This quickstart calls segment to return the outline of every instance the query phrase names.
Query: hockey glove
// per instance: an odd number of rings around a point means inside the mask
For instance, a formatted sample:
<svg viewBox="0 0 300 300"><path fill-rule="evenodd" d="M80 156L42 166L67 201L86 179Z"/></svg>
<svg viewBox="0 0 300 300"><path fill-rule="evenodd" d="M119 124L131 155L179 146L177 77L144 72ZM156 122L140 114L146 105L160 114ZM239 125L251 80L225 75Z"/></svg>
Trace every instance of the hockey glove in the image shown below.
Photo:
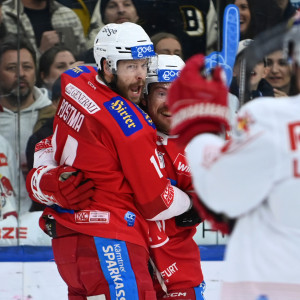
<svg viewBox="0 0 300 300"><path fill-rule="evenodd" d="M201 223L202 221L202 220L198 213L196 209L192 206L191 209L184 213L180 215L175 217L175 222L178 227L187 227L197 225Z"/></svg>
<svg viewBox="0 0 300 300"><path fill-rule="evenodd" d="M230 219L224 215L222 214L217 214L211 210L201 201L196 194L192 194L193 202L193 206L194 208L198 213L202 221L206 221L210 223L212 229L215 230L219 231L223 234L230 234L232 231L235 223L235 219Z"/></svg>
<svg viewBox="0 0 300 300"><path fill-rule="evenodd" d="M94 194L94 183L90 180L84 180L82 172L75 169L75 168L67 166L60 166L49 170L43 174L41 178L35 177L29 172L29 178L27 178L27 189L31 198L35 201L50 205L49 200L60 206L67 209L80 210L86 208L90 203ZM37 196L37 192L33 193L31 189L33 189L41 191L43 195L41 197ZM43 197L46 201L41 200ZM38 188L34 187L38 185Z"/></svg>
<svg viewBox="0 0 300 300"><path fill-rule="evenodd" d="M218 134L222 133L229 129L229 110L227 101L228 91L222 76L224 73L220 67L215 68L209 75L205 73L205 59L203 55L195 55L187 61L185 66L181 72L179 77L173 82L168 92L168 104L172 115L171 134L178 135L178 142L184 146L196 135L201 133L210 132Z"/></svg>

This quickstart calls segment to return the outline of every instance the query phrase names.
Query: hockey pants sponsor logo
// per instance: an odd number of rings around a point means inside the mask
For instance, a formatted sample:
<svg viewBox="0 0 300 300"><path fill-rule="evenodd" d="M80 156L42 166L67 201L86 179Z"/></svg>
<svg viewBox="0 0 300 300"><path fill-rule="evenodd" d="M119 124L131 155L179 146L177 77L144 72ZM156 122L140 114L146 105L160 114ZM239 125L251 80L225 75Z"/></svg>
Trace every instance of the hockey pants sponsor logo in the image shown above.
<svg viewBox="0 0 300 300"><path fill-rule="evenodd" d="M106 247L102 247L104 254L106 266L110 276L115 286L116 295L116 299L121 300L125 300L126 298L126 294L124 288L124 284L121 272L126 272L123 261L121 252L122 250L119 244L113 244L115 245L110 245Z"/></svg>

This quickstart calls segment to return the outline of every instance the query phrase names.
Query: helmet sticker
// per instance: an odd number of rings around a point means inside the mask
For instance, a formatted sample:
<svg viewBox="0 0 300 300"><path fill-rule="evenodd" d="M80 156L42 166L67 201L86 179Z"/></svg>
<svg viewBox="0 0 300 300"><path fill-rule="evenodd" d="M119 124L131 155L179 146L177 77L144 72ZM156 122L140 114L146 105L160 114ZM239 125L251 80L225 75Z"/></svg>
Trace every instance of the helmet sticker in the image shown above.
<svg viewBox="0 0 300 300"><path fill-rule="evenodd" d="M109 28L107 25L102 31L106 33L108 35L106 36L111 36L112 34L116 34L117 33L117 29Z"/></svg>
<svg viewBox="0 0 300 300"><path fill-rule="evenodd" d="M131 50L133 59L139 59L151 57L156 55L154 48L152 44L148 44L150 45L147 45L131 47Z"/></svg>
<svg viewBox="0 0 300 300"><path fill-rule="evenodd" d="M158 72L158 82L170 82L174 81L178 76L179 78L180 70L163 69L159 69Z"/></svg>

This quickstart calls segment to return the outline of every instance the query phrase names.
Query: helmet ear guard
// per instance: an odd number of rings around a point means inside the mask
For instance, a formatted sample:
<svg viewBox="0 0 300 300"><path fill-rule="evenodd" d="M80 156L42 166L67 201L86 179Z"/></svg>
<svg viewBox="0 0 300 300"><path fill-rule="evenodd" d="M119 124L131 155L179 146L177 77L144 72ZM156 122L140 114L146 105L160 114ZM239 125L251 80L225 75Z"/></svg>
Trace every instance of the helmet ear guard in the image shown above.
<svg viewBox="0 0 300 300"><path fill-rule="evenodd" d="M144 93L147 94L149 93L149 88L148 88L151 83L162 82L168 83L169 82L173 82L179 75L181 70L185 64L183 60L177 55L172 55L160 54L156 56L158 57L152 59L146 79L146 85L145 83Z"/></svg>
<svg viewBox="0 0 300 300"><path fill-rule="evenodd" d="M117 62L120 60L132 60L148 58L152 57L156 55L154 49L153 44L147 34L142 27L134 23L127 22L120 24L113 23L105 25L99 32L96 37L94 43L94 56L98 69L101 70L101 59L106 59L112 73L116 74L117 68Z"/></svg>

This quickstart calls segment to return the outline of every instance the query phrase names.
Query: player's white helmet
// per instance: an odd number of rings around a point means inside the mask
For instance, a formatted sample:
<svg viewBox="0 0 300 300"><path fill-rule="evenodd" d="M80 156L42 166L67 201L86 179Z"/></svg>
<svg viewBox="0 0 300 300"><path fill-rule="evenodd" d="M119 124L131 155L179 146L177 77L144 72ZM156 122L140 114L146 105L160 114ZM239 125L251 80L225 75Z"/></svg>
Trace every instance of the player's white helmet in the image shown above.
<svg viewBox="0 0 300 300"><path fill-rule="evenodd" d="M183 60L178 56L177 55L173 55L159 54L156 58L157 59L153 59L150 65L148 73L146 78L145 93L148 94L149 90L148 88L149 84L159 82L172 82L178 77L181 70L184 66L185 64Z"/></svg>
<svg viewBox="0 0 300 300"><path fill-rule="evenodd" d="M112 72L115 73L117 69L117 62L120 60L129 60L147 58L156 56L155 55L153 44L147 34L142 27L134 23L129 22L125 22L121 24L110 23L104 26L97 35L94 42L94 56L98 69L101 69L101 62L102 58L106 59Z"/></svg>

